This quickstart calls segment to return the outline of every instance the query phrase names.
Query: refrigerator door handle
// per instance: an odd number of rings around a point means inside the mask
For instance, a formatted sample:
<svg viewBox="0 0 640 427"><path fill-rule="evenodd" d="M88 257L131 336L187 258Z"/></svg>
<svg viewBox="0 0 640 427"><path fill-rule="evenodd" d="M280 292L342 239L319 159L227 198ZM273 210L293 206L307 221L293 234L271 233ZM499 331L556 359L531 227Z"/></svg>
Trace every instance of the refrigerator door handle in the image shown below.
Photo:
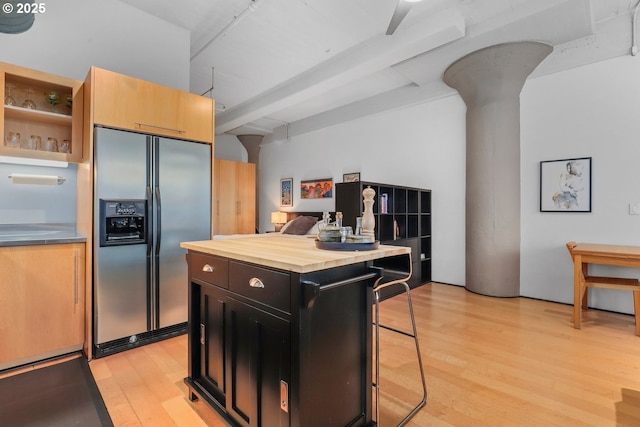
<svg viewBox="0 0 640 427"><path fill-rule="evenodd" d="M147 220L145 225L146 229L147 254L148 258L151 254L152 250L153 234L153 217L150 212L150 208L149 206L152 201L152 194L150 186L147 185L146 190L146 195L147 203L145 215L147 216Z"/></svg>
<svg viewBox="0 0 640 427"><path fill-rule="evenodd" d="M162 228L161 223L161 199L160 190L158 186L155 187L156 207L157 205L156 214L156 224L157 224L156 228L157 232L156 237L156 245L155 256L159 256L160 252L161 242L161 232Z"/></svg>

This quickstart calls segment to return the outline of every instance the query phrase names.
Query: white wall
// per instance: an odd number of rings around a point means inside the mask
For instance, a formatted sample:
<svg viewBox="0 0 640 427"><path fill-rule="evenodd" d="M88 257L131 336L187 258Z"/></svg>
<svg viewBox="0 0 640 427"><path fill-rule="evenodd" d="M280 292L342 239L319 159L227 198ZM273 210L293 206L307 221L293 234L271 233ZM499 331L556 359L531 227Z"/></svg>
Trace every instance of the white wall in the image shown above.
<svg viewBox="0 0 640 427"><path fill-rule="evenodd" d="M294 177L294 189L298 190L301 180L332 177L335 183L341 182L343 173L360 172L362 180L432 189L432 251L433 255L432 272L433 280L460 285L464 284L464 250L465 126L465 105L459 97L453 96L444 99L374 116L295 137L290 140L262 144L260 156L260 230L272 229L269 213L279 210L279 191L280 179ZM285 210L302 211L336 210L334 199L300 199L299 190L294 192L293 207Z"/></svg>
<svg viewBox="0 0 640 427"><path fill-rule="evenodd" d="M189 90L189 33L185 30L162 21L116 0L65 0L46 3L46 12L37 16L31 29L21 34L0 34L0 61L18 65L83 81L92 65L184 90ZM48 223L66 223L75 221L76 188L75 177L77 169L73 166L66 170L34 166L0 165L0 224L43 222ZM10 173L57 174L68 178L62 186L12 185L5 177Z"/></svg>
<svg viewBox="0 0 640 427"><path fill-rule="evenodd" d="M72 224L76 222L76 203L77 167L72 164L65 168L7 164L0 162L0 224L59 223ZM65 182L57 186L40 185L12 184L8 176L14 174L27 174L60 176L65 178Z"/></svg>
<svg viewBox="0 0 640 427"><path fill-rule="evenodd" d="M640 167L640 80L640 58L625 56L529 81L525 84L521 97L521 141L521 195L521 295L569 303L573 302L572 275L572 263L565 246L567 241L630 245L640 245L640 216L629 216L629 202L640 202L640 177L636 174ZM572 158L592 156L592 213L539 213L539 161ZM633 313L631 294L627 292L595 290L589 303L604 309ZM617 269L615 273L636 277L640 275L638 271ZM598 267L593 270L604 274L613 268Z"/></svg>
<svg viewBox="0 0 640 427"><path fill-rule="evenodd" d="M214 158L243 162L248 162L248 153L236 136L224 134L215 135Z"/></svg>
<svg viewBox="0 0 640 427"><path fill-rule="evenodd" d="M640 245L640 216L629 216L628 209L629 202L640 202L640 178L633 173L640 168L640 83L640 58L625 56L527 81L521 95L521 295L571 304L573 296L572 263L565 246L567 241ZM464 286L465 210L465 106L458 95L424 104L374 116L296 137L291 140L264 144L261 150L260 192L261 202L260 230L270 229L269 213L278 209L279 178L294 177L294 187L298 188L300 180L330 176L339 183L344 172L361 172L361 179L433 189L433 280ZM593 167L592 200L592 213L539 213L539 161L592 156ZM633 314L632 299L629 292L595 290L590 303L598 308ZM296 192L292 211L334 210L334 200L301 200ZM597 266L592 270L597 274L618 274L639 277L639 270Z"/></svg>
<svg viewBox="0 0 640 427"><path fill-rule="evenodd" d="M0 34L0 61L27 67L83 81L92 65L146 80L189 91L189 70L190 40L189 32L115 0L65 0L46 2L46 12L36 16L33 26L26 32L19 34Z"/></svg>

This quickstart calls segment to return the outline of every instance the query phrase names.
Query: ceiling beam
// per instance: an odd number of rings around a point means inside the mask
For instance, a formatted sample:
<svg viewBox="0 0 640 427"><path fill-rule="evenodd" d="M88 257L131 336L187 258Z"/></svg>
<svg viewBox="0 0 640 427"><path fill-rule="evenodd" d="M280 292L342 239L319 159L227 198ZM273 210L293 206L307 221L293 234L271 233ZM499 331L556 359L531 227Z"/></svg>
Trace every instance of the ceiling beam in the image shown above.
<svg viewBox="0 0 640 427"><path fill-rule="evenodd" d="M465 24L464 17L456 11L446 10L435 15L420 25L416 25L390 36L381 35L370 39L366 42L345 51L309 70L253 98L227 110L216 117L216 134L223 133L316 96L320 96L329 90L337 88L356 80L463 37L465 33Z"/></svg>
<svg viewBox="0 0 640 427"><path fill-rule="evenodd" d="M266 137L264 143L287 139L320 129L332 126L376 114L401 108L405 108L449 96L457 95L457 91L447 86L442 82L434 82L434 83L421 86L411 84L361 100L284 125L274 129L273 134Z"/></svg>

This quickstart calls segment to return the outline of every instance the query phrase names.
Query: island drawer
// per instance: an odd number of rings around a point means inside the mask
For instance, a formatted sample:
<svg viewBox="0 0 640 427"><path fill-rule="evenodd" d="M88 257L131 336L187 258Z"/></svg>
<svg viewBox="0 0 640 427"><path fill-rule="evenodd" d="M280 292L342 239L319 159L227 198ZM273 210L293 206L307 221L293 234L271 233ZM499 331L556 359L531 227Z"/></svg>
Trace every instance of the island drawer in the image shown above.
<svg viewBox="0 0 640 427"><path fill-rule="evenodd" d="M229 262L227 259L209 255L192 252L190 255L191 259L190 261L191 273L193 277L203 281L209 283L225 288L229 289Z"/></svg>
<svg viewBox="0 0 640 427"><path fill-rule="evenodd" d="M244 296L274 308L290 313L290 278L289 274L238 262L231 261L229 269L230 280L229 285L230 290Z"/></svg>

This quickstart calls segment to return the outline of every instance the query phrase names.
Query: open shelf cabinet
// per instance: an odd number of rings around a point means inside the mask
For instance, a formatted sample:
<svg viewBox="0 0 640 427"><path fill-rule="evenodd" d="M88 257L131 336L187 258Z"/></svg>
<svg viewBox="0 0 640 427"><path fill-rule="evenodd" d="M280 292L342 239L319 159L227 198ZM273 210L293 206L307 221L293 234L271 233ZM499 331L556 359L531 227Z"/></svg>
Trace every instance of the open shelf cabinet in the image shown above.
<svg viewBox="0 0 640 427"><path fill-rule="evenodd" d="M0 88L3 100L0 128L3 138L0 148L0 155L17 157L74 162L82 162L83 90L83 82L0 62ZM46 93L55 92L59 95L58 103L54 105L47 102ZM22 103L29 98L35 108L25 108ZM8 95L15 101L15 105L7 105Z"/></svg>
<svg viewBox="0 0 640 427"><path fill-rule="evenodd" d="M412 248L412 264L413 274L409 284L412 288L431 281L431 190L370 182L362 181L336 184L336 203L335 210L343 213L343 225L355 228L356 218L363 216L363 190L370 186L376 193L373 209L375 224L375 237L382 244L406 246ZM406 258L392 259L382 260L385 264L379 266L392 270L407 270ZM391 296L386 294L382 297Z"/></svg>

